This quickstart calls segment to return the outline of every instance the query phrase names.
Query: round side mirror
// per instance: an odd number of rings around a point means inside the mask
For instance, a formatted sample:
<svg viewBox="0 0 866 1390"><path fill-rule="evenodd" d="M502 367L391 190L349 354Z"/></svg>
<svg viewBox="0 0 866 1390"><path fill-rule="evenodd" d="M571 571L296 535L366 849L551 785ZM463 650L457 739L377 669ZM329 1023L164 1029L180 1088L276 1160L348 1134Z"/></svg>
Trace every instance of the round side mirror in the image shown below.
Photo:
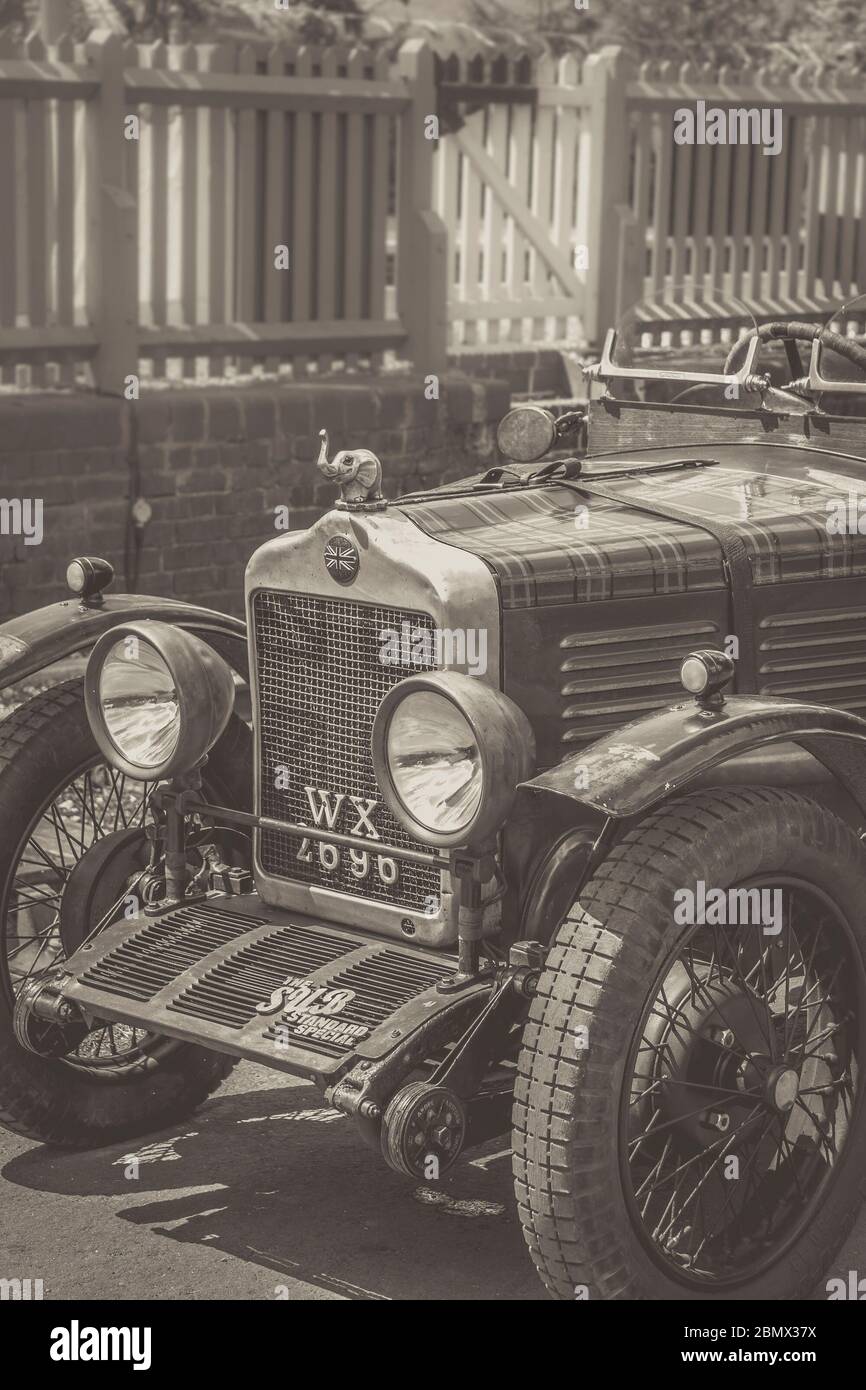
<svg viewBox="0 0 866 1390"><path fill-rule="evenodd" d="M556 427L554 419L550 412L539 406L528 405L515 407L504 416L497 429L497 442L500 452L506 457L516 462L527 463L536 461L545 455L554 444L556 437Z"/></svg>

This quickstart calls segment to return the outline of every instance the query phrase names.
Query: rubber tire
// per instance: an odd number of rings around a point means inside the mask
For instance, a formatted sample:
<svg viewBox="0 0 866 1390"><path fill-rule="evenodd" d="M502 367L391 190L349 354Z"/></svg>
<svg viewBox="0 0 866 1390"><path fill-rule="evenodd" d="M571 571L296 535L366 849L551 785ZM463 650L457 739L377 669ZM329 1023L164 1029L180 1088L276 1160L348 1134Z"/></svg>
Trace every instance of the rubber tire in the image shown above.
<svg viewBox="0 0 866 1390"><path fill-rule="evenodd" d="M807 1298L847 1235L866 1193L866 1107L862 1093L838 1172L824 1205L785 1256L748 1283L712 1292L686 1287L655 1264L635 1231L626 1208L619 1171L618 1118L625 1065L652 981L686 928L674 924L670 910L674 888L701 878L723 889L761 872L786 871L818 886L844 911L866 970L866 926L862 911L866 872L866 849L852 828L830 811L800 794L765 787L687 796L648 816L617 843L563 921L543 970L524 1031L513 1109L513 1168L518 1209L529 1251L545 1286L556 1299L778 1299ZM583 1054L573 1047L575 1025L588 1025L590 1046Z"/></svg>
<svg viewBox="0 0 866 1390"><path fill-rule="evenodd" d="M59 1060L44 1059L22 1049L13 1036L9 991L5 981L0 981L0 1123L18 1134L56 1146L78 1148L105 1145L154 1130L184 1118L220 1085L234 1065L236 1059L184 1042L144 1066L129 1079L98 1082ZM72 679L36 696L0 722L0 884L4 884L20 850L22 828L71 774L90 757L100 758L85 712L82 681ZM234 716L209 757L208 774L213 787L243 809L249 805L252 761L250 732L243 721Z"/></svg>

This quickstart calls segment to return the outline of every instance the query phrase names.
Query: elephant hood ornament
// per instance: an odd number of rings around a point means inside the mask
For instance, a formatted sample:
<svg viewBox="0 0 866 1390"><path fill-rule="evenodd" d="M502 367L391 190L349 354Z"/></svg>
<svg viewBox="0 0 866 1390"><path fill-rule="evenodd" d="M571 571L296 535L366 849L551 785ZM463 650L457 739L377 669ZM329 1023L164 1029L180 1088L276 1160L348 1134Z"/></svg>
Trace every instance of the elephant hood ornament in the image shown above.
<svg viewBox="0 0 866 1390"><path fill-rule="evenodd" d="M381 463L375 454L366 449L342 450L329 462L328 455L329 438L327 430L323 429L318 432L321 444L316 463L321 474L330 482L339 482L341 493L340 506L355 507L369 505L381 507L386 505L381 492L382 474Z"/></svg>

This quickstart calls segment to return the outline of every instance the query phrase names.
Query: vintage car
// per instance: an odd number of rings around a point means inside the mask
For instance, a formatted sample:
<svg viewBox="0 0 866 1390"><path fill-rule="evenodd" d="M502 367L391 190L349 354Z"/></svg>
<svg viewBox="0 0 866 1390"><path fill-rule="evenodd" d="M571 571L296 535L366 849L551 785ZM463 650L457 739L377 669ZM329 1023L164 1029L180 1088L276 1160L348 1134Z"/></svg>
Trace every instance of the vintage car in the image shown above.
<svg viewBox="0 0 866 1390"><path fill-rule="evenodd" d="M466 481L387 501L378 459L362 449L319 461L344 496L310 530L279 535L254 552L245 575L247 624L180 601L107 593L112 568L95 557L71 560L68 599L0 627L3 680L10 684L72 652L89 652L85 674L30 698L0 724L0 1118L10 1129L53 1145L99 1146L179 1121L216 1088L239 1057L309 1080L407 1180L435 1185L466 1150L510 1132L517 1206L531 1256L548 1291L562 1299L808 1298L850 1229L866 1183L866 844L866 421L866 347L841 329L858 315L842 309L826 323L756 322L734 305L727 363L665 365L656 314L610 332L586 408L516 406L499 427L503 464ZM790 382L761 369L783 350ZM232 708L248 687L251 720Z"/></svg>

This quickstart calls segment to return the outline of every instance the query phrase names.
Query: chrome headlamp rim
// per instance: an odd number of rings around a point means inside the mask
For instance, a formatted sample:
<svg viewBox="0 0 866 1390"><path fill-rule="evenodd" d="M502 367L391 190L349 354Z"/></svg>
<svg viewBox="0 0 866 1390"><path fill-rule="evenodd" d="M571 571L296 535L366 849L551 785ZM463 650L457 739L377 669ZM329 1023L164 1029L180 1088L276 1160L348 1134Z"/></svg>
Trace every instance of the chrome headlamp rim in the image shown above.
<svg viewBox="0 0 866 1390"><path fill-rule="evenodd" d="M156 620L146 619L117 624L101 635L91 650L84 678L85 707L95 740L106 761L123 773L138 780L158 781L189 771L203 760L226 726L234 704L234 681L229 666L208 644L184 630ZM172 676L179 706L179 732L171 753L158 764L136 764L122 752L108 730L100 691L102 672L107 659L118 643L131 636L157 653Z"/></svg>
<svg viewBox="0 0 866 1390"><path fill-rule="evenodd" d="M535 764L535 740L528 720L521 709L501 691L473 677L452 670L413 674L396 683L382 700L374 721L371 738L374 770L382 796L397 821L418 840L435 848L450 849L486 846L507 818L518 784L530 776ZM435 693L452 703L469 726L478 749L481 768L481 792L476 812L469 822L456 830L438 831L419 821L402 799L392 775L388 753L389 730L394 714L408 695L417 693Z"/></svg>

